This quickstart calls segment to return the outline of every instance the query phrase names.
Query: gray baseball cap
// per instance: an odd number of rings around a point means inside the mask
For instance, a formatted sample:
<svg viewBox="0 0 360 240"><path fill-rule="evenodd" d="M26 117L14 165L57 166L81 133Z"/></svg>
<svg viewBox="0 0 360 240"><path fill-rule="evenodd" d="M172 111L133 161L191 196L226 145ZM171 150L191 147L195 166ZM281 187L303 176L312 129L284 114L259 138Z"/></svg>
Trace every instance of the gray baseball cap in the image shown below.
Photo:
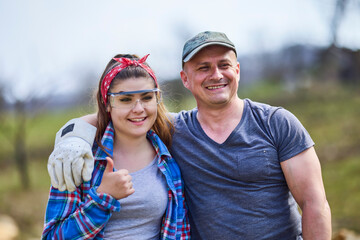
<svg viewBox="0 0 360 240"><path fill-rule="evenodd" d="M231 42L225 34L220 32L206 31L198 34L186 42L183 48L182 61L185 62L189 61L192 57L202 49L205 47L212 45L221 45L227 47L231 49L236 53L235 45Z"/></svg>

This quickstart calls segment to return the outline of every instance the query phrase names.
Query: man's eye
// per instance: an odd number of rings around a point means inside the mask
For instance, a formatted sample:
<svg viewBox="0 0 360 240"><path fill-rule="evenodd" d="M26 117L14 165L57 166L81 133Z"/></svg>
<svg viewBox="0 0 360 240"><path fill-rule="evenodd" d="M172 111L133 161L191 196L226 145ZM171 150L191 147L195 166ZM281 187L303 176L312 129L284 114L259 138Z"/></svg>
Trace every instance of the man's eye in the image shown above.
<svg viewBox="0 0 360 240"><path fill-rule="evenodd" d="M222 68L226 68L230 66L230 64L226 63L219 66Z"/></svg>
<svg viewBox="0 0 360 240"><path fill-rule="evenodd" d="M208 69L208 67L207 66L198 67L200 68L198 69L203 71Z"/></svg>

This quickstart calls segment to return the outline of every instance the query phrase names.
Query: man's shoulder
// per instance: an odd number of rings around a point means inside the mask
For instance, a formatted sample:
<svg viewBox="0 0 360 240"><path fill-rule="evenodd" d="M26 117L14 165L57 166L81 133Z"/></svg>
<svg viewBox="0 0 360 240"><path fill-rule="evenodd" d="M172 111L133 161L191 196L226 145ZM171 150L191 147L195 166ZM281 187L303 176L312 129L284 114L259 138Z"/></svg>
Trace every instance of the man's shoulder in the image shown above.
<svg viewBox="0 0 360 240"><path fill-rule="evenodd" d="M248 105L249 110L246 112L249 112L249 117L257 122L262 124L263 126L267 126L271 128L284 128L284 126L290 126L294 129L304 128L300 122L295 115L288 110L282 107L278 106L272 106L268 104L254 102L246 98Z"/></svg>
<svg viewBox="0 0 360 240"><path fill-rule="evenodd" d="M244 99L245 104L245 108L249 108L251 113L263 118L268 118L274 115L274 113L275 113L285 109L279 106L274 106L264 103L253 101L249 99L245 98L247 99Z"/></svg>
<svg viewBox="0 0 360 240"><path fill-rule="evenodd" d="M171 113L172 118L175 119L175 123L177 121L185 121L191 119L194 115L195 113L195 116L197 112L197 108L193 108L195 109L187 110L183 110L177 113Z"/></svg>
<svg viewBox="0 0 360 240"><path fill-rule="evenodd" d="M282 107L276 106L275 106L265 103L254 101L250 99L246 98L243 100L248 104L250 108L255 109L257 109L263 111L273 110L281 108Z"/></svg>

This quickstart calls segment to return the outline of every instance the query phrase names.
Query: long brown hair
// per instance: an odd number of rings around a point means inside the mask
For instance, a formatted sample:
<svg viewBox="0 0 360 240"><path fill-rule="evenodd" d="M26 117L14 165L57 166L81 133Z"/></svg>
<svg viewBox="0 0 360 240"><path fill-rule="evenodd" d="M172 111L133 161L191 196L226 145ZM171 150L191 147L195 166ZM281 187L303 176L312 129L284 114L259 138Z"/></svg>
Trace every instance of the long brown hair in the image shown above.
<svg viewBox="0 0 360 240"><path fill-rule="evenodd" d="M107 111L106 112L108 103L104 103L101 93L102 82L107 73L112 69L120 64L120 63L112 59L107 65L100 79L98 89L96 95L97 105L98 109L97 114L97 130L95 140L99 147L107 153L104 146L101 144L101 140L105 132L107 126L110 122L111 118ZM174 126L172 122L169 118L169 114L163 102L160 102L157 106L157 116L153 125L152 129L160 138L169 149L172 141L172 134L174 130ZM124 69L117 74L112 81L110 85L110 89L120 81L125 80L131 78L135 78L144 77L152 79L145 69L139 66L129 66ZM126 57L124 58L134 59L138 60L140 58L136 55L124 54L119 54L113 57L118 58ZM143 63L146 64L148 67L148 63ZM154 86L155 88L155 81Z"/></svg>

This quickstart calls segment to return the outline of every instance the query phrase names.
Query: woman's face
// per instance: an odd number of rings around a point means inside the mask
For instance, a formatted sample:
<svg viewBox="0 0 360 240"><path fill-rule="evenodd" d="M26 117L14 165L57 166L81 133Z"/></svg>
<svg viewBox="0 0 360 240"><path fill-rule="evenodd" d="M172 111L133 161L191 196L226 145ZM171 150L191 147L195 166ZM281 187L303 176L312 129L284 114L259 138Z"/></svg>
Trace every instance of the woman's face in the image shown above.
<svg viewBox="0 0 360 240"><path fill-rule="evenodd" d="M157 116L157 109L156 92L144 91L140 93L125 93L144 90L150 90L154 89L154 82L152 78L138 77L140 78L130 78L125 80L121 80L110 89L109 92L114 93L122 92L125 94L119 95L109 96L110 104L108 107L115 130L116 135L120 137L131 138L146 137L146 133L152 128Z"/></svg>

